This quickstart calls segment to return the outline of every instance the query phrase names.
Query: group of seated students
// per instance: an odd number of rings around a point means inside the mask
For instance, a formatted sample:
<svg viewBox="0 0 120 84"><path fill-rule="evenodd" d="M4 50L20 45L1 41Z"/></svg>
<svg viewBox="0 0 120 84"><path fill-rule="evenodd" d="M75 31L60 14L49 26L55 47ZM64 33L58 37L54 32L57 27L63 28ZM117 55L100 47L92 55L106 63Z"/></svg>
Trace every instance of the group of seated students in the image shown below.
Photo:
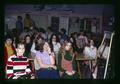
<svg viewBox="0 0 120 84"><path fill-rule="evenodd" d="M66 35L66 31L63 29L61 29L60 34L58 32L57 34L48 30L45 34L45 32L38 31L33 29L34 30L24 31L19 35L17 36L13 34L15 39L14 40L10 37L9 36L11 35L6 36L5 43L4 54L5 52L5 66L6 78L9 79L52 79L60 79L58 78L67 79L78 79L80 78L80 74L78 74L76 62L76 57L79 53L83 53L85 57L91 57L96 58L97 54L97 49L94 44L94 40L93 39L89 39L85 36L84 35L82 30L78 36L75 32L73 35L72 33L70 37ZM33 57L34 61L35 72L32 71L31 64L29 63L29 59ZM94 65L97 63L94 60L92 64ZM88 64L87 60L84 64Z"/></svg>

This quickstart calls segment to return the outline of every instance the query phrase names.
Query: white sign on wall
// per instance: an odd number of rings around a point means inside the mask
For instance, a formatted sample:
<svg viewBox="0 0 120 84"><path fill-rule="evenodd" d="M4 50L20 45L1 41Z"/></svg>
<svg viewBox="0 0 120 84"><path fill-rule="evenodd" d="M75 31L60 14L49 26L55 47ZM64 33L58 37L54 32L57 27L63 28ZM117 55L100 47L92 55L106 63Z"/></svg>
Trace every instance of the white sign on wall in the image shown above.
<svg viewBox="0 0 120 84"><path fill-rule="evenodd" d="M67 35L68 33L69 21L69 17L60 17L59 20L60 20L59 23L59 31L61 28L65 28L66 30Z"/></svg>
<svg viewBox="0 0 120 84"><path fill-rule="evenodd" d="M6 17L5 18L5 24L9 25L8 26L8 30L9 28L10 30L16 27L15 24L17 19L15 18L18 16L8 16Z"/></svg>
<svg viewBox="0 0 120 84"><path fill-rule="evenodd" d="M96 33L96 26L91 26L91 32Z"/></svg>

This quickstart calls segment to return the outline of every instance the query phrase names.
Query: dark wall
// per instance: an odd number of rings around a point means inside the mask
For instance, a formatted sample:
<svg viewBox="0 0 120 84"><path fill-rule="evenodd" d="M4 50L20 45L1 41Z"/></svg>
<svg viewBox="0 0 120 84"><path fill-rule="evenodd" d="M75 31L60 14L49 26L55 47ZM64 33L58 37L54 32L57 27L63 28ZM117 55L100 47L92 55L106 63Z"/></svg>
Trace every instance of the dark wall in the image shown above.
<svg viewBox="0 0 120 84"><path fill-rule="evenodd" d="M106 5L105 7L104 5L103 14L103 30L102 31L106 30L111 31L112 28L111 27L109 24L110 20L111 22L110 18L114 16L114 6L112 5Z"/></svg>

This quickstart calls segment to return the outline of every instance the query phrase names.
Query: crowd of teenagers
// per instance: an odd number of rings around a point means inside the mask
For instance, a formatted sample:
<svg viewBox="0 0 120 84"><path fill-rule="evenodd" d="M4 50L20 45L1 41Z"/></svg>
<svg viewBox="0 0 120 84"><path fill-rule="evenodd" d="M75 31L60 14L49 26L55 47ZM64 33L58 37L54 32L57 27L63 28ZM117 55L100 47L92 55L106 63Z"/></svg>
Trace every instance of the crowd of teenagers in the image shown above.
<svg viewBox="0 0 120 84"><path fill-rule="evenodd" d="M6 32L5 38L4 51L4 56L5 60L4 60L6 76L7 79L73 79L88 78L93 79L99 78L103 78L104 72L104 68L101 69L97 66L103 64L105 68L107 56L109 48L109 40L107 39L104 44L100 47L101 39L100 41L96 40L95 36L91 34L91 35L88 36L86 32L82 30L78 32L74 32L69 35L66 34L66 29L64 28L60 29L60 31L56 32L53 31L52 27L45 28L47 29L41 28L36 28L35 23L31 18L29 14L26 14L26 16L23 21L21 16L17 16L16 27L16 28L10 31ZM80 64L81 70L81 74L78 74L78 69L76 61L76 57L80 54L84 54L82 55L86 58L89 57L96 58L100 58L101 60L99 65L97 62L97 60L93 60L92 63L92 67L90 70L90 65L89 61L81 61ZM35 61L31 62L31 60L32 59Z"/></svg>

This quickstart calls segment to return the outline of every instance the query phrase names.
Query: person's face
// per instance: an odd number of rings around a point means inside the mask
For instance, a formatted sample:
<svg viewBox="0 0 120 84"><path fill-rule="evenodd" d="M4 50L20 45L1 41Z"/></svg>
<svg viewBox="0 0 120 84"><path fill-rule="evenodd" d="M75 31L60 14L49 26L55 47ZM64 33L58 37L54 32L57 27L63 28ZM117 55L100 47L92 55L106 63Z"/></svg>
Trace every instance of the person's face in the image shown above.
<svg viewBox="0 0 120 84"><path fill-rule="evenodd" d="M46 41L43 47L44 50L47 50L49 47L49 45Z"/></svg>
<svg viewBox="0 0 120 84"><path fill-rule="evenodd" d="M42 41L42 39L40 37L38 40L38 43L41 43Z"/></svg>
<svg viewBox="0 0 120 84"><path fill-rule="evenodd" d="M64 34L64 32L62 31L59 32L62 34Z"/></svg>
<svg viewBox="0 0 120 84"><path fill-rule="evenodd" d="M65 50L70 50L71 46L71 43L66 43Z"/></svg>
<svg viewBox="0 0 120 84"><path fill-rule="evenodd" d="M77 38L77 34L75 34L74 37Z"/></svg>
<svg viewBox="0 0 120 84"><path fill-rule="evenodd" d="M56 37L55 34L52 38L52 42L56 42Z"/></svg>
<svg viewBox="0 0 120 84"><path fill-rule="evenodd" d="M90 46L93 46L94 44L93 40L90 40Z"/></svg>
<svg viewBox="0 0 120 84"><path fill-rule="evenodd" d="M70 41L73 42L73 38L70 38Z"/></svg>
<svg viewBox="0 0 120 84"><path fill-rule="evenodd" d="M26 43L30 43L30 37L28 37L30 36L26 37Z"/></svg>
<svg viewBox="0 0 120 84"><path fill-rule="evenodd" d="M12 39L8 38L6 41L7 46L8 45L11 45L12 43Z"/></svg>
<svg viewBox="0 0 120 84"><path fill-rule="evenodd" d="M17 56L22 56L24 54L25 50L25 46L21 44L17 46L19 47L17 49L16 47Z"/></svg>
<svg viewBox="0 0 120 84"><path fill-rule="evenodd" d="M83 36L84 34L84 32L80 32L80 35Z"/></svg>

